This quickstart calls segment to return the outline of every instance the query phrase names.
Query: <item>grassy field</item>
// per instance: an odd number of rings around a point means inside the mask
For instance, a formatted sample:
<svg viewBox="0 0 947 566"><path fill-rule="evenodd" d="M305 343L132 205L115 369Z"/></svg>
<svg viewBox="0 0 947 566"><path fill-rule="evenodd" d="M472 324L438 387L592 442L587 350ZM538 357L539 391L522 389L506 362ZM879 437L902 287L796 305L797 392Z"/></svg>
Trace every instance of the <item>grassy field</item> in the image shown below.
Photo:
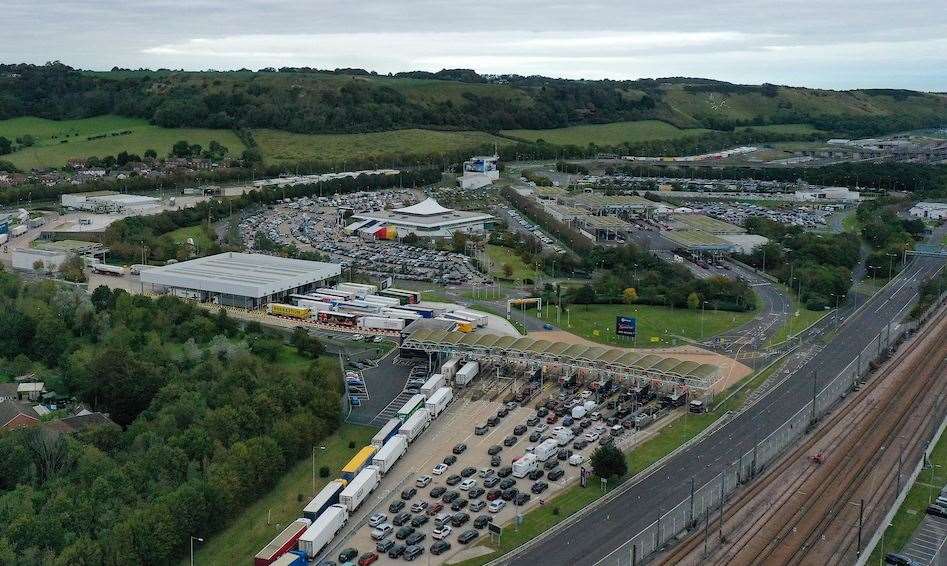
<svg viewBox="0 0 947 566"><path fill-rule="evenodd" d="M535 280L536 275L536 271L533 267L526 264L523 261L512 249L506 247L489 244L486 247L486 252L490 260L493 262L490 271L491 274L500 279L507 280L517 280L521 281L525 279ZM507 277L504 272L503 266L507 264L511 265L512 271L511 275Z"/></svg>
<svg viewBox="0 0 947 566"><path fill-rule="evenodd" d="M103 157L107 155L116 155L122 151L141 155L148 149L153 149L160 155L166 155L175 141L184 140L206 147L212 139L227 147L231 153L238 155L245 148L234 133L228 130L198 129L169 129L150 125L145 120L111 116L103 116L87 119L56 121L27 117L0 121L0 135L12 140L19 136L32 135L38 142L33 146L5 155L3 159L9 161L23 171L33 168L64 167L71 158ZM104 138L91 140L87 137L105 134ZM112 135L128 130L128 134Z"/></svg>
<svg viewBox="0 0 947 566"><path fill-rule="evenodd" d="M654 120L620 122L607 124L585 125L543 130L503 130L502 134L530 141L542 139L549 143L564 145L570 144L583 146L592 143L603 145L613 145L625 142L636 142L694 136L709 132L710 130L697 128L691 129L681 129L665 122Z"/></svg>
<svg viewBox="0 0 947 566"><path fill-rule="evenodd" d="M231 566L237 564L249 564L253 556L291 521L299 517L306 502L312 495L312 462L308 458L299 462L286 473L271 491L261 497L230 522L228 527L195 549L195 563L205 566ZM316 478L316 490L320 489L330 480L335 478L342 465L371 440L377 429L367 427L344 424L339 430L324 441L325 450L317 450L315 465L317 469L322 466L328 466L331 472L328 478ZM349 448L350 441L354 443L355 448Z"/></svg>
<svg viewBox="0 0 947 566"><path fill-rule="evenodd" d="M646 469L706 429L727 412L739 408L745 402L746 396L775 372L781 364L776 363L748 380L742 390L712 412L701 414L686 413L663 428L653 437L625 455L629 470L626 480ZM489 554L460 562L460 566L480 566L540 535L554 526L604 495L598 488L599 482L592 478L587 489L575 484L550 500L546 504L527 513L521 526L507 525L504 529L500 546L490 542L485 545L494 551Z"/></svg>
<svg viewBox="0 0 947 566"><path fill-rule="evenodd" d="M386 156L407 154L412 155L425 155L433 153L475 150L485 145L505 145L511 142L483 132L471 131L439 131L412 129L360 134L298 134L275 130L254 130L254 137L267 163L286 163L298 161L337 161L378 158L383 161Z"/></svg>
<svg viewBox="0 0 947 566"><path fill-rule="evenodd" d="M756 316L754 312L737 313L724 311L675 309L665 307L645 305L570 305L569 309L568 324L563 325L565 330L599 343L631 346L632 342L623 337L619 339L614 333L616 315L637 317L638 347L661 347L673 345L674 336L682 336L692 340L700 340L723 332L752 320ZM566 316L561 322L566 323Z"/></svg>
<svg viewBox="0 0 947 566"><path fill-rule="evenodd" d="M188 238L192 238L198 250L207 250L213 243L207 236L204 231L202 225L197 226L183 227L167 233L177 243L184 243Z"/></svg>
<svg viewBox="0 0 947 566"><path fill-rule="evenodd" d="M885 544L884 553L900 551L906 545L914 531L923 519L927 505L938 496L939 490L947 484L947 435L942 435L931 455L930 460L933 467L922 470L886 531L884 537ZM872 553L869 564L881 563L882 553L881 542Z"/></svg>
<svg viewBox="0 0 947 566"><path fill-rule="evenodd" d="M754 126L750 126L745 129L755 130L753 131L778 134L809 134L822 131L809 124L771 124L773 125Z"/></svg>

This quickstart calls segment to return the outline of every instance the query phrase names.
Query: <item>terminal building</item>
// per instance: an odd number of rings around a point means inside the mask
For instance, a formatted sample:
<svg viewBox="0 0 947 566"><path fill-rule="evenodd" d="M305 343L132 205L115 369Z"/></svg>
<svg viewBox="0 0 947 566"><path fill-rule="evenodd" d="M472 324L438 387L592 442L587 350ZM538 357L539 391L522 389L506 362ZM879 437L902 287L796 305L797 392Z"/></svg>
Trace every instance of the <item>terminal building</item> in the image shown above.
<svg viewBox="0 0 947 566"><path fill-rule="evenodd" d="M351 217L359 220L344 228L349 232L356 232L368 237L380 239L392 239L414 233L419 236L436 238L449 237L456 231L480 233L492 228L496 218L486 213L470 211L461 211L445 208L432 198L428 198L420 203L399 209L375 211L355 214Z"/></svg>
<svg viewBox="0 0 947 566"><path fill-rule="evenodd" d="M160 199L146 196L119 193L112 191L97 191L96 192L65 194L61 195L61 205L65 208L75 210L81 210L98 213L142 213L157 208L160 204Z"/></svg>
<svg viewBox="0 0 947 566"><path fill-rule="evenodd" d="M250 309L262 308L269 303L287 303L289 294L304 293L334 283L341 273L341 266L336 264L285 258L267 255L226 252L219 254L141 271L142 285L150 285L153 292L173 295L193 300Z"/></svg>

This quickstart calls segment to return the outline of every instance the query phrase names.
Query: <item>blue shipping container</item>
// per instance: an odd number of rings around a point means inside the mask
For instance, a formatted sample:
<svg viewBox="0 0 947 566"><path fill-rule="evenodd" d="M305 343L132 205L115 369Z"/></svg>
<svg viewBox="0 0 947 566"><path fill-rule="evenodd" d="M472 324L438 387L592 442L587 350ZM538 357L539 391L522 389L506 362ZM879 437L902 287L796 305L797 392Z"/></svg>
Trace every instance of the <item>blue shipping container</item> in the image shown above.
<svg viewBox="0 0 947 566"><path fill-rule="evenodd" d="M0 235L9 233L9 223L5 222L4 223L0 223Z"/></svg>

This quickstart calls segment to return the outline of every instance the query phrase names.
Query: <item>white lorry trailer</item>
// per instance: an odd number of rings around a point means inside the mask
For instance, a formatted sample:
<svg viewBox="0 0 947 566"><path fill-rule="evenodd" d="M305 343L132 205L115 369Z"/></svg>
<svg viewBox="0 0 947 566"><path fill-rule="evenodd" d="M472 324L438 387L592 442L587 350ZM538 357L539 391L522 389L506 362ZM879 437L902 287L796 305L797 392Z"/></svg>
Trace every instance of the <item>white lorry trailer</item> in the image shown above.
<svg viewBox="0 0 947 566"><path fill-rule="evenodd" d="M479 362L471 361L463 365L456 373L454 377L454 382L458 385L468 385L479 372Z"/></svg>
<svg viewBox="0 0 947 566"><path fill-rule="evenodd" d="M378 485L380 481L380 474L379 470L376 466L372 465L364 468L343 490L339 497L339 503L345 506L349 512L354 512Z"/></svg>
<svg viewBox="0 0 947 566"><path fill-rule="evenodd" d="M327 508L301 536L298 542L298 550L303 552L311 559L316 557L345 525L348 519L348 511L344 505L336 504Z"/></svg>
<svg viewBox="0 0 947 566"><path fill-rule="evenodd" d="M407 440L404 436L398 435L393 435L385 444L372 458L372 465L378 468L379 472L383 477L405 453L407 448Z"/></svg>
<svg viewBox="0 0 947 566"><path fill-rule="evenodd" d="M430 412L432 418L437 418L446 408L453 399L453 393L451 387L441 387L432 394L425 404L425 408Z"/></svg>
<svg viewBox="0 0 947 566"><path fill-rule="evenodd" d="M431 421L431 412L426 408L421 408L414 412L401 427L399 430L399 434L404 436L408 443L413 442L429 425Z"/></svg>
<svg viewBox="0 0 947 566"><path fill-rule="evenodd" d="M446 381L443 375L439 373L435 373L425 382L420 389L420 393L429 399L434 392L446 385Z"/></svg>

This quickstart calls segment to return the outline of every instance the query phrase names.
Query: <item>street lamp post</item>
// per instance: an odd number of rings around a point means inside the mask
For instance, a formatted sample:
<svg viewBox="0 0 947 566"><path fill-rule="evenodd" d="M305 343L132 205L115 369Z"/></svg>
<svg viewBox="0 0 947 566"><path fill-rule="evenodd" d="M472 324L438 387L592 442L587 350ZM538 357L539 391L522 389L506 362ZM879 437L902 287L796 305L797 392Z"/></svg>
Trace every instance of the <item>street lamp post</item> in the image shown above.
<svg viewBox="0 0 947 566"><path fill-rule="evenodd" d="M194 542L196 541L201 543L205 542L203 538L199 537L190 536L190 565L193 566L194 564Z"/></svg>

